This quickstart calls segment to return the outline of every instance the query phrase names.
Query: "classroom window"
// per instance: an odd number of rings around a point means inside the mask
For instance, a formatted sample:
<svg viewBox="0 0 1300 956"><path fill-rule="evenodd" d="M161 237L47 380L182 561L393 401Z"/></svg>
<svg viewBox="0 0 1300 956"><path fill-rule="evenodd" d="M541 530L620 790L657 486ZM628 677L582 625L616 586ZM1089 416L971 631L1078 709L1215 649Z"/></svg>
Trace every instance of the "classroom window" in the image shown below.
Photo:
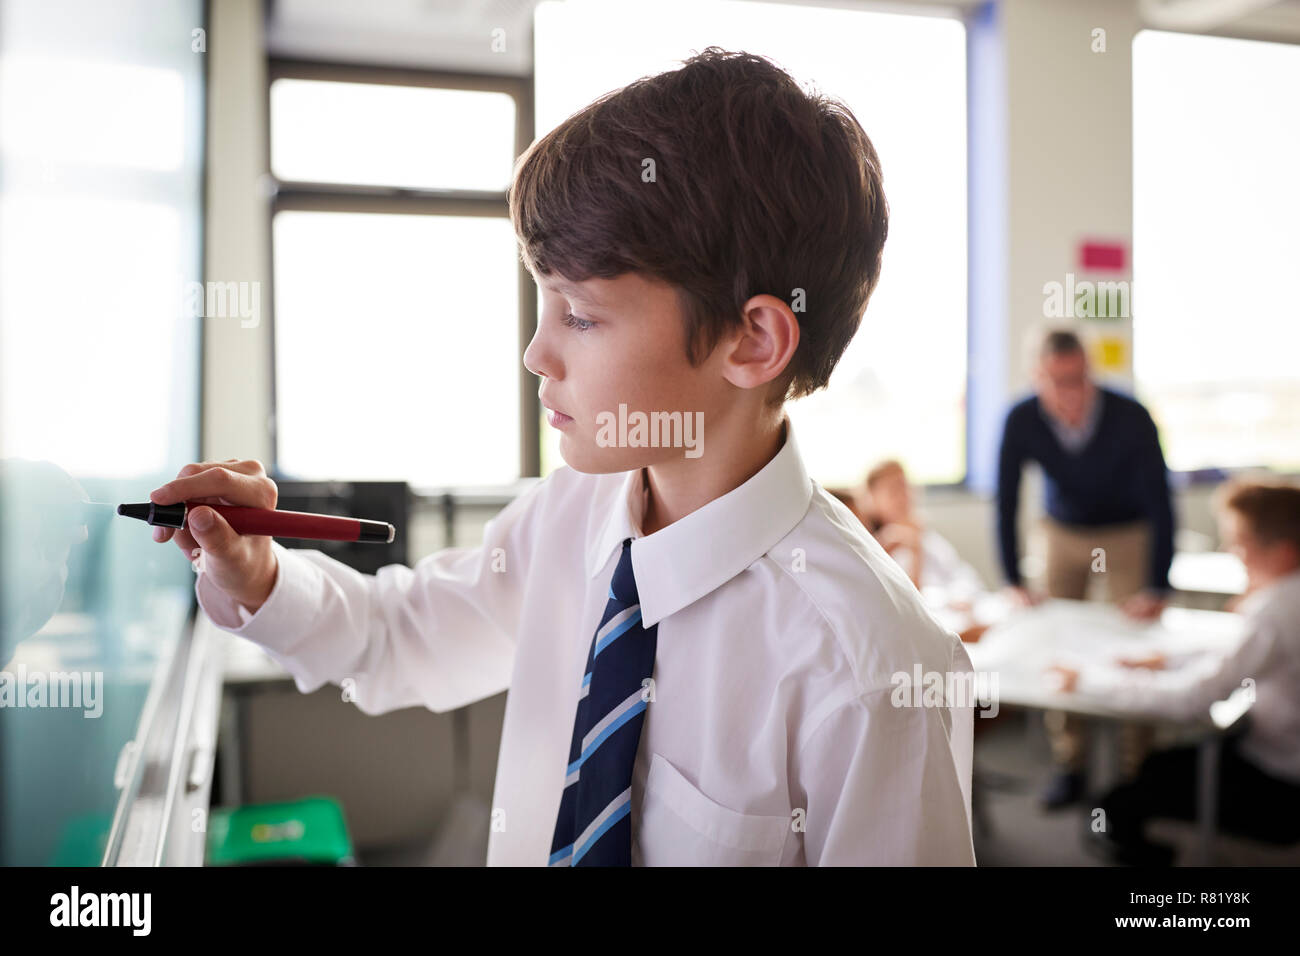
<svg viewBox="0 0 1300 956"><path fill-rule="evenodd" d="M1294 174L1300 150L1300 116L1295 107L1295 91L1300 88L1300 46L1143 30L1133 42L1134 138L1134 371L1136 388L1160 425L1167 462L1173 470L1267 466L1287 470L1300 469L1300 382L1295 363L1300 351L1300 309L1288 287L1300 258L1300 182Z"/></svg>
<svg viewBox="0 0 1300 956"><path fill-rule="evenodd" d="M499 88L456 88L451 85L490 87L492 78L471 78L273 63L269 97L271 168L278 185L273 220L276 466L281 473L303 479L405 480L418 489L508 484L529 472L520 410L533 408L521 386L520 266L505 197L518 144L518 82L502 79Z"/></svg>
<svg viewBox="0 0 1300 956"><path fill-rule="evenodd" d="M271 85L272 169L278 179L421 188L504 190L509 186L513 160L515 104L510 96L500 92L416 87L282 78Z"/></svg>
<svg viewBox="0 0 1300 956"><path fill-rule="evenodd" d="M543 134L593 99L642 76L674 68L694 52L712 45L767 55L799 80L845 102L861 122L879 153L891 218L881 279L858 331L825 390L788 405L810 473L824 485L857 483L871 464L884 457L900 457L915 481L952 484L964 480L967 313L965 27L956 19L756 2L663 2L652 16L628 17L620 5L582 0L540 3L535 16L536 133ZM543 475L561 464L555 430L545 427L542 448Z"/></svg>
<svg viewBox="0 0 1300 956"><path fill-rule="evenodd" d="M509 221L501 218L285 211L275 216L277 412L281 422L278 451L281 467L311 477L344 475L348 480L406 480L417 485L490 485L519 478L518 334L515 240ZM340 451L340 436L346 436L346 451Z"/></svg>

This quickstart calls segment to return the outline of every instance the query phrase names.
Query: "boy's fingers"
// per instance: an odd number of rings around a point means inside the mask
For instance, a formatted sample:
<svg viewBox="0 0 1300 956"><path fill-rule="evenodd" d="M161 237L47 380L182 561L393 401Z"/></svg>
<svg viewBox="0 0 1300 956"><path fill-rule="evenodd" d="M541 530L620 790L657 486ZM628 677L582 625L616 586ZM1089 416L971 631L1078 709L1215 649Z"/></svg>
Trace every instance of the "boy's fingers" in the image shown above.
<svg viewBox="0 0 1300 956"><path fill-rule="evenodd" d="M207 461L185 464L177 473L178 478L190 477L215 468L222 468L251 475L266 475L265 469L261 461L253 459L247 460L241 460L232 458L221 462Z"/></svg>
<svg viewBox="0 0 1300 956"><path fill-rule="evenodd" d="M220 462L214 461L206 461L187 464L178 471L178 477L187 477L217 467L223 467L250 474L264 474L265 470L261 462L257 460L242 460L231 458Z"/></svg>
<svg viewBox="0 0 1300 956"><path fill-rule="evenodd" d="M212 509L207 507L195 507L187 518L187 528L197 546L210 553L219 557L227 554L236 546L240 537L229 525L223 517Z"/></svg>
<svg viewBox="0 0 1300 956"><path fill-rule="evenodd" d="M188 529L166 529L170 536L170 540L174 540L177 546L188 556L192 553L193 549L199 546Z"/></svg>
<svg viewBox="0 0 1300 956"><path fill-rule="evenodd" d="M260 473L260 464L255 462L216 465L169 481L151 493L150 499L159 504L172 504L180 501L208 497L219 497L256 507L275 508L276 490L274 483Z"/></svg>

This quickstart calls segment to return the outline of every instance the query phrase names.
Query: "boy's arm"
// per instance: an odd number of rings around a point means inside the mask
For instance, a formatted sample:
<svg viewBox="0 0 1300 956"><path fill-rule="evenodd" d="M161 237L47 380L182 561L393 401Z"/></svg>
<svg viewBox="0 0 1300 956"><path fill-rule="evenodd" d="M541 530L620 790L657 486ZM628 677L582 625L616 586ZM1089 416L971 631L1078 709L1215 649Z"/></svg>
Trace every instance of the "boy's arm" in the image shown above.
<svg viewBox="0 0 1300 956"><path fill-rule="evenodd" d="M1207 717L1211 703L1226 698L1242 686L1245 679L1255 680L1272 667L1279 636L1275 623L1267 619L1248 620L1248 631L1240 643L1227 655L1206 655L1200 660L1179 668L1154 672L1137 668L1122 673L1120 683L1113 688L1094 687L1082 682L1078 689L1086 692L1103 690L1117 702L1142 712L1188 720Z"/></svg>
<svg viewBox="0 0 1300 956"><path fill-rule="evenodd" d="M316 550L291 550L272 542L278 565L275 585L264 603L250 616L200 571L195 585L199 604L217 626L259 644L292 675L300 692L311 692L330 682L344 687L360 710L373 715L408 706L423 706L440 713L503 691L509 684L531 535L531 506L543 481L515 500L488 523L480 548L448 548L424 558L413 567L396 564L380 568L376 574L364 574Z"/></svg>
<svg viewBox="0 0 1300 956"><path fill-rule="evenodd" d="M802 792L806 797L805 853L807 865L975 865L969 808L973 707L894 706L895 689L890 687L860 695L836 707L802 745L797 763ZM968 658L959 644L953 660L955 670Z"/></svg>

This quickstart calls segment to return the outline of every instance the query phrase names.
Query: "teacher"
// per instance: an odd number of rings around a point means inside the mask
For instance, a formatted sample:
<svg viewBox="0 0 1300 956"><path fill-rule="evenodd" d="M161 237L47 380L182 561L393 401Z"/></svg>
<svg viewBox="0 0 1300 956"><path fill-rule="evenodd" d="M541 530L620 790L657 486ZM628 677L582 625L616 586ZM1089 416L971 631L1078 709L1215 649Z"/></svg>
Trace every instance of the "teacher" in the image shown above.
<svg viewBox="0 0 1300 956"><path fill-rule="evenodd" d="M1026 462L1036 461L1044 473L1046 558L1045 589L1052 598L1085 599L1091 583L1104 587L1106 598L1137 619L1155 618L1164 609L1169 589L1168 572L1172 560L1174 523L1167 472L1155 423L1144 406L1132 397L1093 383L1083 343L1073 330L1048 331L1039 346L1034 374L1035 393L1012 406L1006 417L1000 448L997 499L999 552L1008 592L1019 604L1036 603L1042 596L1028 588L1020 575L1017 518L1022 470ZM1054 780L1043 801L1050 808L1075 802L1083 791L1081 736L1077 723L1056 712L1047 714L1053 750L1065 771Z"/></svg>

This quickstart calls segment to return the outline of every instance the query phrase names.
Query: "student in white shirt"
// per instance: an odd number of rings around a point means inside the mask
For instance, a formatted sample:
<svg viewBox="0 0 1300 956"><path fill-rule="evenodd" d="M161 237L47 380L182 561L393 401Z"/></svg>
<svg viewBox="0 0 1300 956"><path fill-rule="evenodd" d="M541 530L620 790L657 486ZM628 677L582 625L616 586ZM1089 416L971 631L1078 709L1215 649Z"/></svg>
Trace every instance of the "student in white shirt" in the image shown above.
<svg viewBox="0 0 1300 956"><path fill-rule="evenodd" d="M1231 654L1170 670L1161 654L1126 662L1132 678L1107 692L1120 695L1128 705L1160 715L1192 719L1207 716L1211 704L1244 687L1253 687L1254 702L1241 731L1226 740L1220 770L1219 824L1223 830L1274 842L1293 843L1300 837L1300 662L1300 486L1245 480L1224 485L1215 495L1222 540L1242 559L1248 574L1248 590L1235 609L1247 618L1244 638ZM1150 817L1195 818L1196 747L1180 747L1156 753L1146 759L1136 779L1115 789L1102 800L1108 826L1099 846L1120 863L1166 864L1173 859L1173 848L1147 839L1142 828ZM1068 691L1089 689L1073 669L1057 667Z"/></svg>
<svg viewBox="0 0 1300 956"><path fill-rule="evenodd" d="M864 522L884 548L905 571L927 600L939 606L968 612L985 587L978 573L939 532L924 526L916 510L913 490L901 463L891 459L879 463L869 471L861 487L861 501L857 510ZM972 622L972 626L961 632L964 640L976 640L986 628Z"/></svg>
<svg viewBox="0 0 1300 956"><path fill-rule="evenodd" d="M954 602L968 602L986 588L975 569L962 559L954 547L938 532L924 525L916 510L913 490L901 463L891 459L878 464L869 471L864 481L865 501L861 509L873 527L873 533L886 549L907 572L919 590L933 589Z"/></svg>
<svg viewBox="0 0 1300 956"><path fill-rule="evenodd" d="M176 539L183 550L203 548L197 598L217 625L258 642L291 672L303 692L346 680L360 709L372 714L414 705L444 712L510 688L497 768L488 856L490 865L568 865L614 820L630 820L630 864L797 865L974 864L970 822L972 701L898 695L899 675L968 679L971 663L956 636L933 621L903 574L845 508L810 481L782 402L824 386L877 282L888 217L875 150L848 109L802 91L788 75L761 58L709 49L674 71L639 81L590 105L534 144L518 164L509 199L525 262L541 289L542 315L523 362L536 375L566 463L496 515L479 547L444 549L416 563L363 575L315 550L288 550L266 538L239 538L216 513L200 508ZM622 802L557 854L559 823L570 787L588 782L573 756L576 708L598 690L585 674L628 540L641 627L658 635L643 715L617 728L640 726ZM152 496L159 503L214 495L241 504L274 506L276 489L256 461L190 464ZM645 180L642 157L656 159L656 175ZM663 431L636 428L658 414ZM470 395L456 414L474 413Z"/></svg>

